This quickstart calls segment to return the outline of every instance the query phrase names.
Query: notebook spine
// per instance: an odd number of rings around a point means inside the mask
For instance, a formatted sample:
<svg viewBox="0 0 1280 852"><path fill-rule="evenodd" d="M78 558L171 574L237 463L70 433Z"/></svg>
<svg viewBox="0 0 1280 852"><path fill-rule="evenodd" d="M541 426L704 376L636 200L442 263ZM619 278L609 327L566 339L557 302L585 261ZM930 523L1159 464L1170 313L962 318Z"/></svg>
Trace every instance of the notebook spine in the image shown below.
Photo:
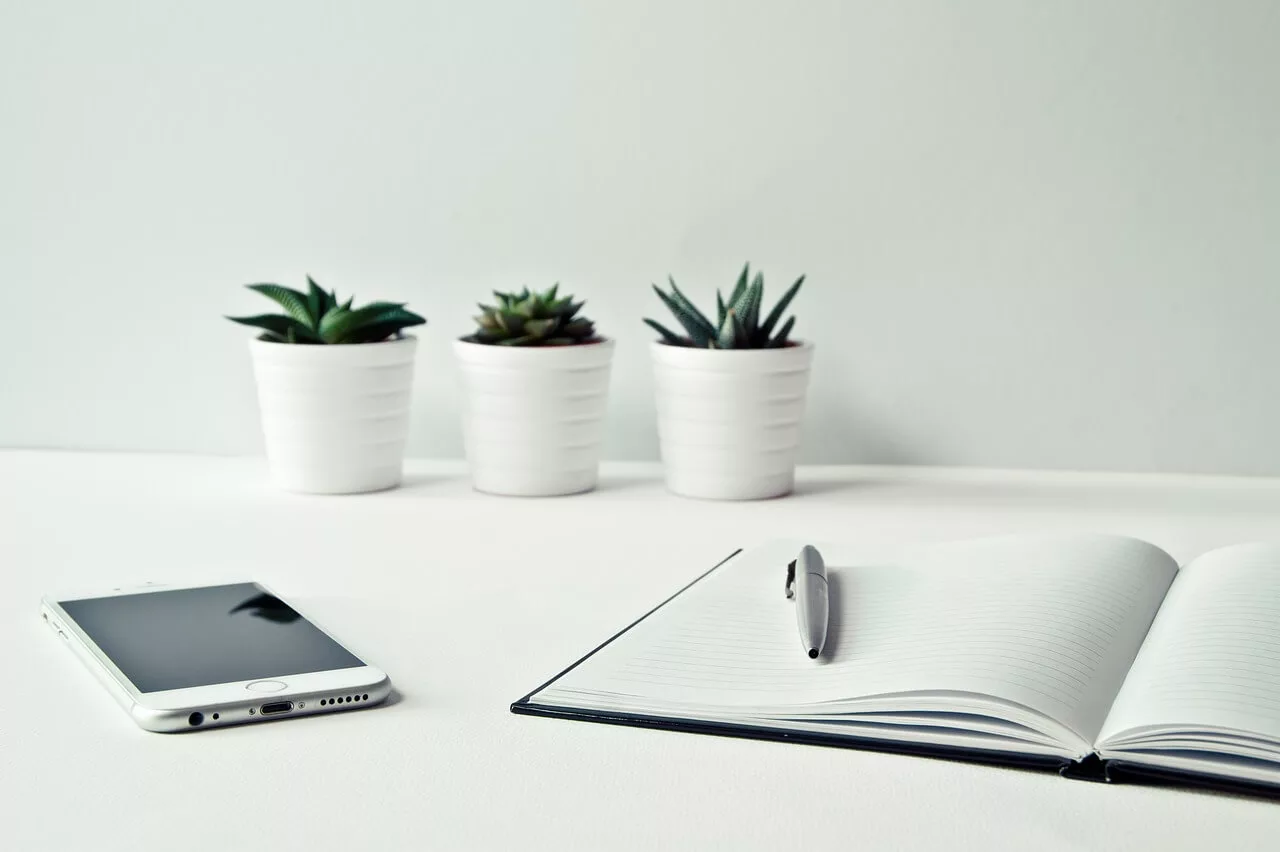
<svg viewBox="0 0 1280 852"><path fill-rule="evenodd" d="M989 765L1001 765L1026 769L1064 772L1064 761L1055 757L979 750L960 747L930 745L897 741L755 727L747 724L702 721L536 704L523 699L512 704L509 710L516 714L707 735L722 736L907 755Z"/></svg>
<svg viewBox="0 0 1280 852"><path fill-rule="evenodd" d="M1274 799L1280 799L1280 786L1264 783L1216 776L1192 771L1174 770L1140 765L1121 759L1106 760L1108 779L1119 783L1131 783L1164 786L1197 788L1235 794Z"/></svg>
<svg viewBox="0 0 1280 852"><path fill-rule="evenodd" d="M1061 776L1065 778L1100 783L1106 783L1111 781L1106 761L1103 761L1096 753L1088 755L1082 759L1065 764L1059 771Z"/></svg>

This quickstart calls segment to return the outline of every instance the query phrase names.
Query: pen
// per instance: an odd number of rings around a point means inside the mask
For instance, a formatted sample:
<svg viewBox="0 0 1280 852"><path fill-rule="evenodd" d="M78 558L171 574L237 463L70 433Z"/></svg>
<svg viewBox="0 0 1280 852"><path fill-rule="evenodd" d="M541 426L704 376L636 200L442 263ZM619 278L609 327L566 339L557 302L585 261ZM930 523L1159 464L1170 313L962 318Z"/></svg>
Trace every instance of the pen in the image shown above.
<svg viewBox="0 0 1280 852"><path fill-rule="evenodd" d="M817 659L823 650L827 634L829 615L828 587L824 560L817 549L810 545L805 545L796 560L788 566L787 597L796 599L797 618L802 647L810 659Z"/></svg>

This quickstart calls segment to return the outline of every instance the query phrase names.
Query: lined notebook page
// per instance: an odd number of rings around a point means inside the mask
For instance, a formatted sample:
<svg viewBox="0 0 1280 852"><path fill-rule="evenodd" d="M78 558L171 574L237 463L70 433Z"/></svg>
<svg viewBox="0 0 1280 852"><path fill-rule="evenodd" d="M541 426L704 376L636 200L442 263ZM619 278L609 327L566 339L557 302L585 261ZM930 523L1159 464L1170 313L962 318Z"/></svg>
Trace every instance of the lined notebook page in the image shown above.
<svg viewBox="0 0 1280 852"><path fill-rule="evenodd" d="M1030 707L1092 740L1177 569L1169 555L1144 542L1107 536L1018 536L922 547L889 559L860 558L848 548L823 546L832 594L828 646L819 662L809 660L800 649L794 605L783 596L785 565L798 551L799 543L781 542L741 555L701 581L535 697L539 703L576 702L596 695L634 710L643 706L701 708L703 713L813 712L816 705L889 694L931 692L979 693ZM877 708L913 709L913 703L899 698Z"/></svg>
<svg viewBox="0 0 1280 852"><path fill-rule="evenodd" d="M1141 726L1172 725L1193 731L1211 727L1237 728L1280 739L1280 546L1255 544L1226 547L1200 556L1180 572L1127 679L1101 735L1102 741Z"/></svg>

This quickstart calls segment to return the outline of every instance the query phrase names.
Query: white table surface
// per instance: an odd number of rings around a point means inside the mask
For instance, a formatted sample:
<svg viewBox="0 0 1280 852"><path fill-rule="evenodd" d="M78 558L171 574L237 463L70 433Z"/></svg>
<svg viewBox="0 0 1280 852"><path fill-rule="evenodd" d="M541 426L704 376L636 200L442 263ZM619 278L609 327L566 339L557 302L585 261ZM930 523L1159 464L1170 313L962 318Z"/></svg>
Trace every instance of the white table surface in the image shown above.
<svg viewBox="0 0 1280 852"><path fill-rule="evenodd" d="M601 489L589 495L538 500L496 498L472 492L460 464L411 462L403 489L358 497L306 497L273 491L259 459L0 451L0 540L5 588L0 600L0 737L0 822L10 849L64 849L686 848L707 849L852 848L1020 850L1145 848L1175 850L1275 848L1280 831L1280 803L1202 792L1070 782L1051 775L883 754L650 731L511 715L507 706L735 548L778 536L885 543L943 539L1020 530L1094 530L1136 535L1161 545L1182 561L1214 546L1255 539L1280 540L1280 480L862 468L803 469L795 496L745 505L689 501L664 493L653 465L606 465ZM230 577L263 579L392 675L400 696L391 706L355 713L173 736L140 731L41 622L36 609L41 593L141 582L195 583ZM492 625L478 637L466 628L478 613Z"/></svg>

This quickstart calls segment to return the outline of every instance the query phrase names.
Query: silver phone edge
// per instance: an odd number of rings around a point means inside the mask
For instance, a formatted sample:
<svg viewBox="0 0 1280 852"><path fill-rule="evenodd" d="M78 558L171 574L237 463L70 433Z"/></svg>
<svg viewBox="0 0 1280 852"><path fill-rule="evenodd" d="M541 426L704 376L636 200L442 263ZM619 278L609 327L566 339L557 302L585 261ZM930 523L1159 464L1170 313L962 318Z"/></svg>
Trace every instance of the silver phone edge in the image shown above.
<svg viewBox="0 0 1280 852"><path fill-rule="evenodd" d="M342 687L319 691L290 691L252 696L240 701L212 703L208 705L159 709L147 706L135 698L74 631L61 622L70 618L61 614L62 610L46 597L41 602L41 617L52 630L65 641L74 655L106 689L120 707L144 730L157 733L185 733L258 722L270 722L379 706L390 697L392 690L390 678L385 672L367 664L351 671L372 671L381 676L365 681L355 681ZM294 705L290 711L277 715L262 715L262 706L288 701ZM203 718L199 724L192 725L192 715L199 713ZM360 700L346 701L358 695Z"/></svg>

